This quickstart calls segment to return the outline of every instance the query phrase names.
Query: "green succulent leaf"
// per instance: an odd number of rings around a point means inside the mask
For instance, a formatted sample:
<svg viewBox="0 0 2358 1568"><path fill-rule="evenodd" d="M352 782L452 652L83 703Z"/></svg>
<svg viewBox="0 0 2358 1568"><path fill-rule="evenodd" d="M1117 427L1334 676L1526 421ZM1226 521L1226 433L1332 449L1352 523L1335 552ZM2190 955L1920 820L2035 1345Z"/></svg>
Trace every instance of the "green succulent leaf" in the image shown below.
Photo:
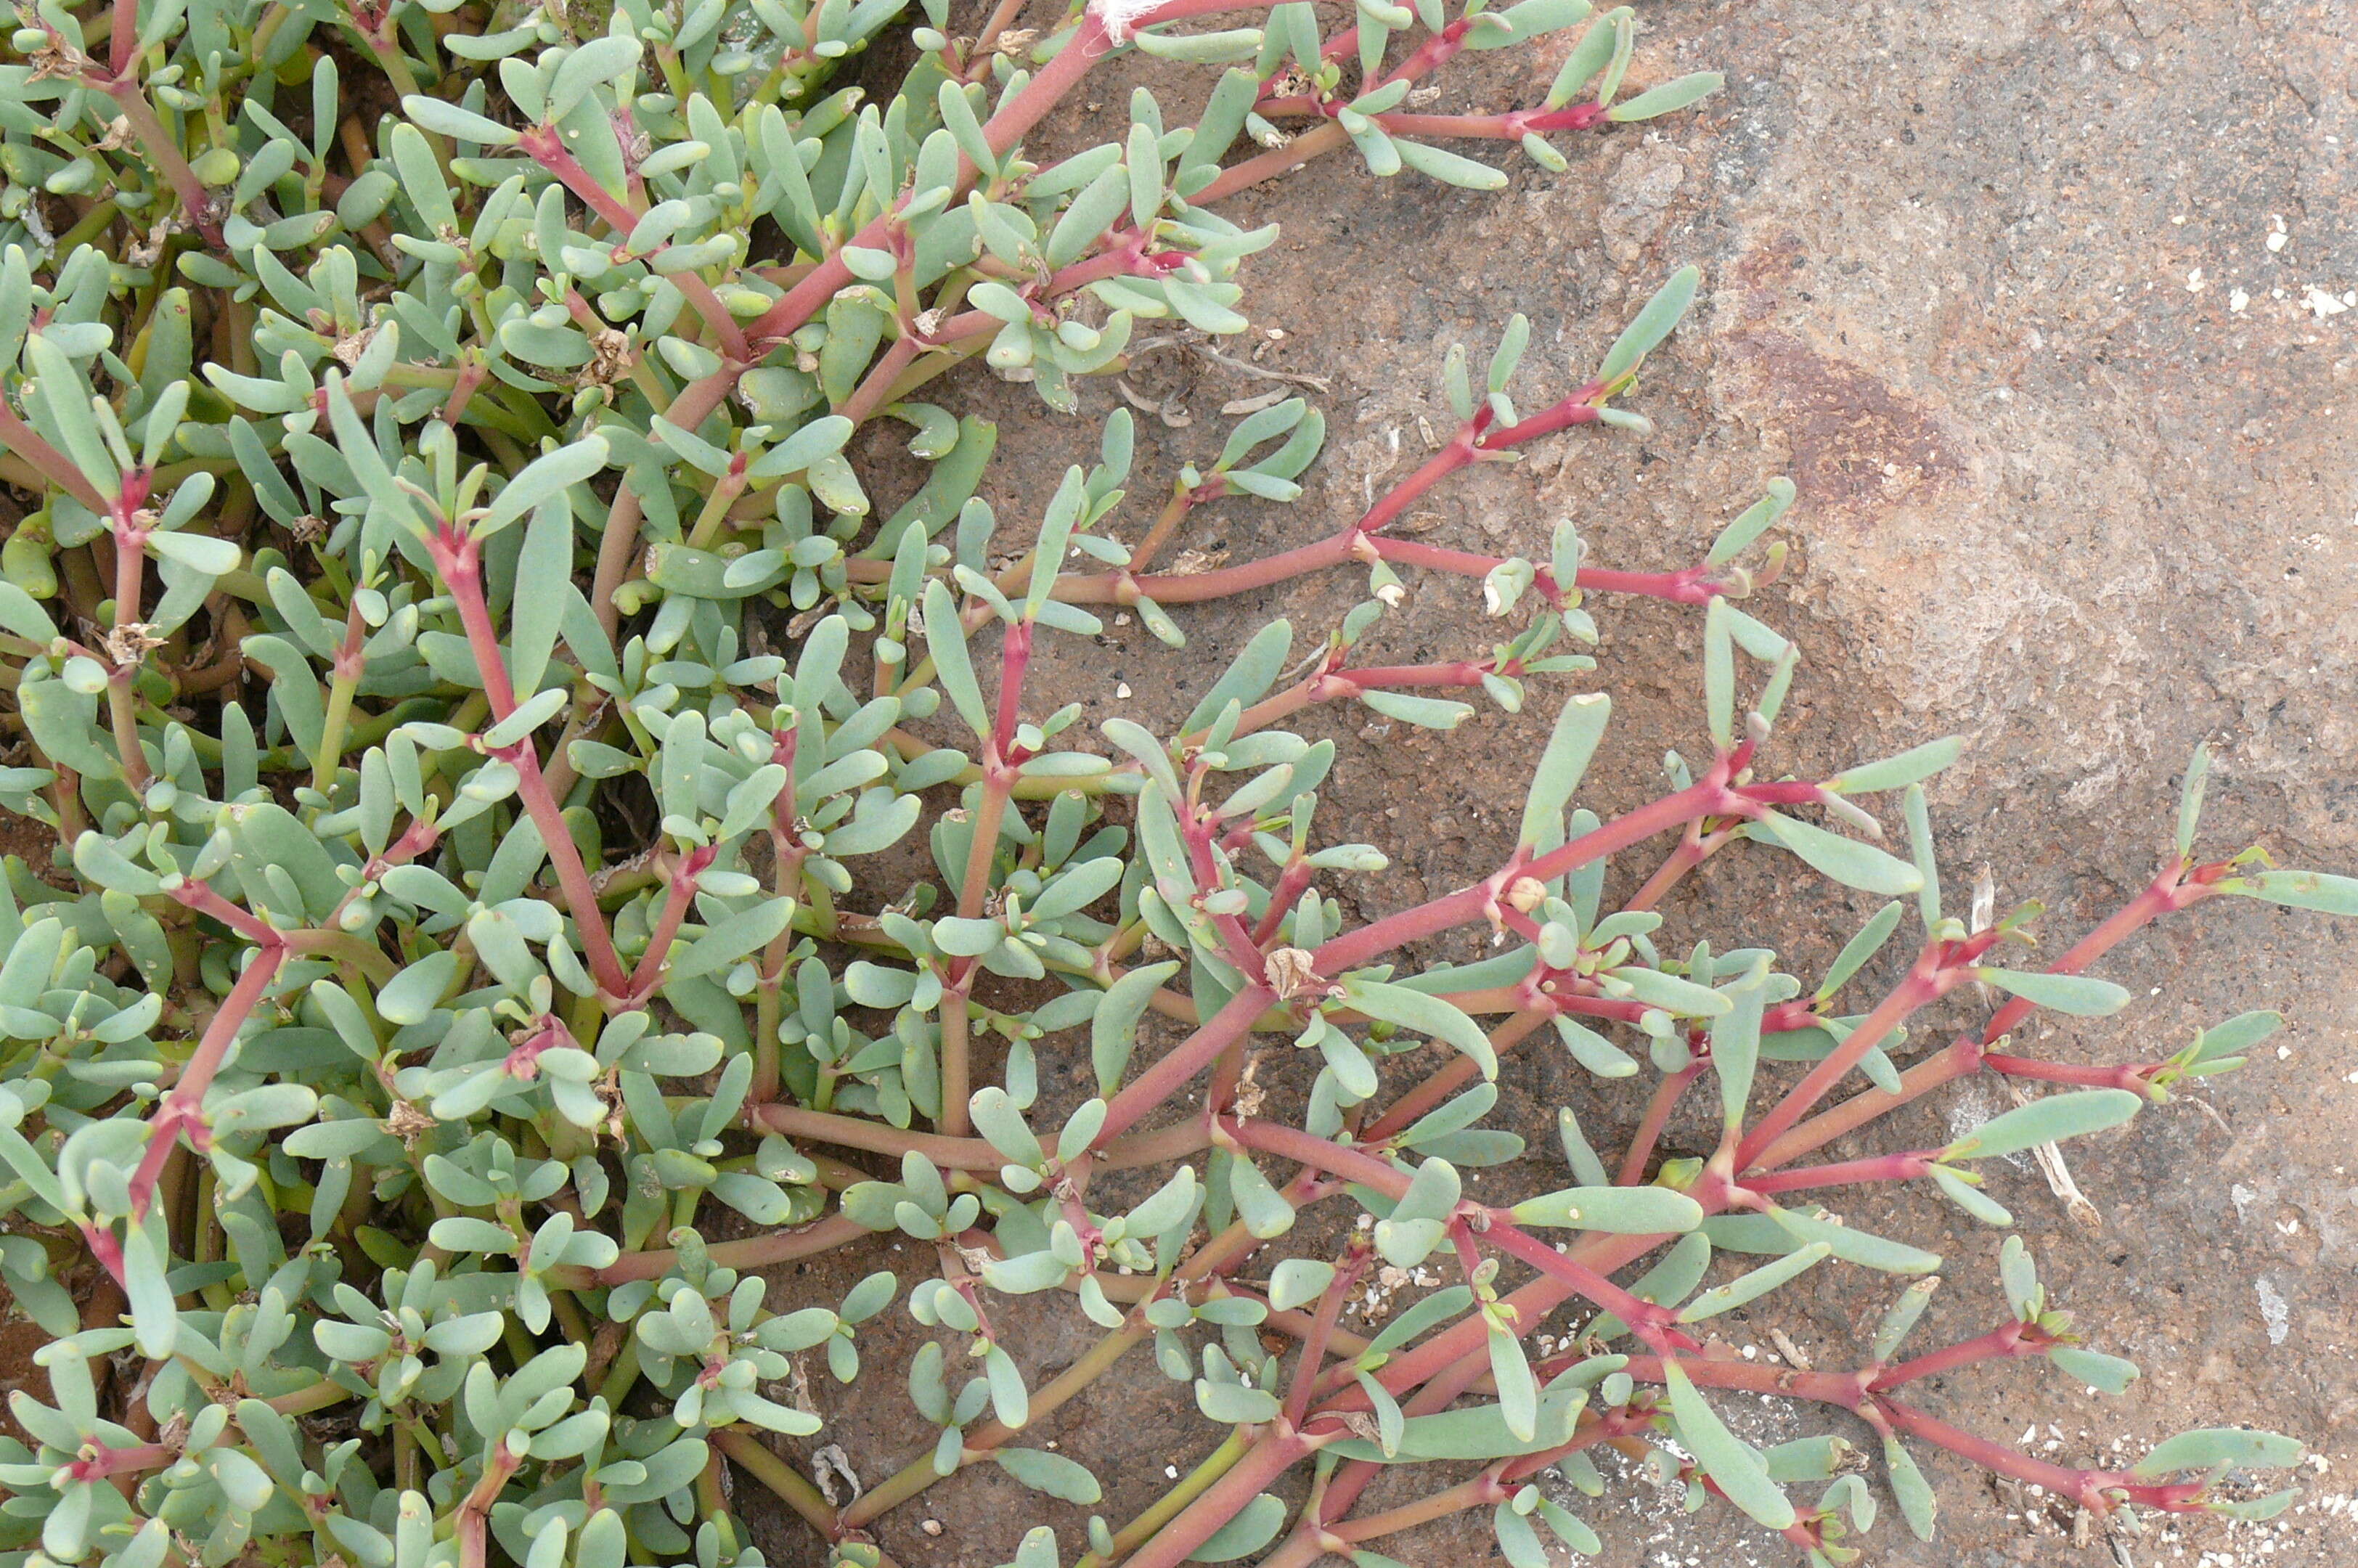
<svg viewBox="0 0 2358 1568"><path fill-rule="evenodd" d="M1975 978L2039 1006L2073 1016L2089 1017L2107 1016L2125 1007L2130 1000L2130 993L2121 986L2085 976L2025 972L1996 968L1976 969Z"/></svg>
<svg viewBox="0 0 2358 1568"><path fill-rule="evenodd" d="M1665 1364L1664 1374L1671 1408L1680 1436L1705 1474L1737 1508L1765 1528L1777 1531L1789 1528L1798 1516L1790 1501L1768 1476L1765 1464L1755 1451L1734 1436L1696 1388L1684 1369L1674 1361Z"/></svg>
<svg viewBox="0 0 2358 1568"><path fill-rule="evenodd" d="M2030 1148L2118 1126L2134 1118L2145 1103L2144 1097L2132 1091L2117 1089L2088 1089L2051 1095L2012 1108L1985 1122L1943 1152L1943 1159L1992 1158L2018 1153Z"/></svg>

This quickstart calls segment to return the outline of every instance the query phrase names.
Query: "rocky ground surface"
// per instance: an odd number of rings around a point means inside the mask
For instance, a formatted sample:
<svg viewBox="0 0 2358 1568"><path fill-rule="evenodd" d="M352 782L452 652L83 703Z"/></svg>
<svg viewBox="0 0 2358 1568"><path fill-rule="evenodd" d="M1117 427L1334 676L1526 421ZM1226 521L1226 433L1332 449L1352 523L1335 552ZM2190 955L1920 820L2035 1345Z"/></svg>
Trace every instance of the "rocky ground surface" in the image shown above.
<svg viewBox="0 0 2358 1568"><path fill-rule="evenodd" d="M1975 7L1686 0L1644 8L1643 74L1719 68L1731 85L1693 118L1575 144L1561 178L1515 160L1508 191L1478 197L1325 160L1238 205L1285 233L1253 275L1258 365L1320 379L1333 438L1297 507L1225 505L1193 521L1187 547L1238 561L1326 533L1363 505L1368 477L1421 457L1448 344L1487 348L1515 310L1534 323L1522 401L1576 382L1633 308L1676 265L1702 265L1709 297L1629 400L1657 423L1651 438L1577 437L1451 485L1418 510L1435 541L1502 553L1541 550L1555 517L1577 517L1604 564L1681 567L1775 473L1796 480L1795 568L1751 605L1808 652L1780 746L1799 772L1962 730L1973 745L1932 796L1953 899L1989 865L2001 903L2040 899L2050 955L2128 896L2166 852L2177 774L2201 739L2219 753L2206 842L2223 852L2258 841L2288 864L2358 865L2358 17L2346 4L2003 0ZM2243 1420L2299 1434L2315 1451L2306 1502L2268 1526L2201 1520L2112 1535L1933 1455L1942 1532L1928 1546L1886 1522L1870 1560L1898 1568L1975 1568L2018 1561L2336 1568L2358 1556L2358 1020L2344 928L2255 905L2213 903L2133 945L2103 971L2140 992L2128 1012L2095 1025L2037 1025L2039 1052L2107 1063L2166 1052L2201 1022L2275 1005L2291 1022L2247 1072L2073 1153L2103 1228L2074 1227L2030 1168L1996 1178L2058 1300L2146 1374L2125 1398L2101 1398L2038 1366L1975 1371L1925 1390L1939 1414L2067 1463L2110 1463L2185 1426ZM1351 891L1366 917L1446 890L1504 853L1553 692L1521 720L1488 712L1446 738L1370 723L1365 709L1309 714L1302 728L1342 747L1324 814L1396 851L1393 870ZM1190 649L1173 655L1132 626L1050 664L1041 697L1166 724L1269 617L1318 635L1366 590L1340 573L1184 613ZM1617 739L1590 786L1599 810L1640 803L1665 745L1696 746L1697 618L1651 604L1598 606ZM1146 1501L1214 1439L1142 1361L1041 1433L1106 1476L1114 1518ZM1675 940L1768 941L1808 974L1866 911L1759 857L1716 865L1669 908ZM1718 1510L1697 1521L1631 1474L1583 1512L1606 1537L1608 1568L1789 1563L1791 1551ZM1011 1507L990 1471L939 1487L882 1532L901 1561L985 1568L1043 1517L1073 1529L1069 1510ZM1859 1225L1948 1238L1950 1285L1932 1322L1966 1335L1994 1322L1996 1234L1962 1228L1932 1200L1870 1195L1845 1206ZM1788 1338L1823 1365L1844 1365L1891 1290L1881 1278L1830 1269L1781 1293ZM1227 366L1164 353L1132 378L1195 419L1184 429L1143 422L1163 463L1206 455L1220 406L1270 387ZM1555 1105L1626 1134L1639 1104L1538 1054L1509 1064L1499 1117L1542 1149ZM1473 584L1419 579L1383 635L1402 661L1485 651ZM1015 388L973 388L1002 423L1001 461L1052 474L1089 438ZM873 1479L928 1440L889 1389L849 1405L850 1458ZM1485 1522L1469 1516L1389 1543L1402 1561L1451 1568L1498 1561ZM1534 102L1551 60L1456 73L1438 112ZM1019 1319L1039 1377L1079 1355L1092 1331L1061 1305ZM1901 1119L1892 1137L1931 1142L2000 1102L1969 1085ZM1732 1413L1763 1442L1825 1428L1822 1413L1765 1403ZM1170 72L1135 65L1090 91L1108 114L1135 81L1190 102ZM1062 146L1105 124L1082 107L1045 129ZM1768 1356L1768 1322L1732 1317L1727 1336Z"/></svg>

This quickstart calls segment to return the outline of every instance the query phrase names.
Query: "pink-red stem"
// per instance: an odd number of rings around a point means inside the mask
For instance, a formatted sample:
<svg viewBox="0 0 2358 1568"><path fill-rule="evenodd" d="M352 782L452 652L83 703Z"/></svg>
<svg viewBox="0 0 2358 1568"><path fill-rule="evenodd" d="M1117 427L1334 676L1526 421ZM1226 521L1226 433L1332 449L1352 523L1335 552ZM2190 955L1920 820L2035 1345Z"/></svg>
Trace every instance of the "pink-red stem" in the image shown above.
<svg viewBox="0 0 2358 1568"><path fill-rule="evenodd" d="M135 1224L143 1218L181 1130L189 1130L200 1151L207 1135L201 1115L202 1099L237 1035L268 990L287 956L287 948L275 939L256 948L244 971L213 1016L166 1098L150 1120L151 1132L146 1152L130 1182L131 1220Z"/></svg>

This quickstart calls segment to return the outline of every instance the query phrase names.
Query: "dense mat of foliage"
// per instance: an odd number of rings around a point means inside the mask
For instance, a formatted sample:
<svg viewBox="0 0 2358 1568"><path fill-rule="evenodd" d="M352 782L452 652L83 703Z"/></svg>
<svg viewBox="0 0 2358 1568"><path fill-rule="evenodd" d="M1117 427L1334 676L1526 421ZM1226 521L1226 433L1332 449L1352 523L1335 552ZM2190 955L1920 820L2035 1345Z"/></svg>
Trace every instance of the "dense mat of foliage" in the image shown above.
<svg viewBox="0 0 2358 1568"><path fill-rule="evenodd" d="M1491 142L1561 169L1559 140L1682 109L1717 84L1694 75L1628 94L1633 19L1575 1L1360 3L1336 32L1308 4L1097 0L1032 34L928 0L898 86L869 92L839 74L903 0L621 0L607 16L544 0L128 0L75 10L40 0L0 67L0 554L1 801L57 831L53 875L11 861L0 912L0 1284L54 1338L0 1448L0 1563L753 1564L729 1466L802 1512L845 1563L880 1563L879 1520L942 1476L976 1465L1087 1509L1102 1496L1089 1460L1021 1439L1134 1348L1184 1385L1224 1442L1139 1519L1090 1522L1082 1563L1388 1561L1368 1543L1455 1509L1484 1509L1514 1563L1595 1544L1565 1499L1602 1486L1585 1448L1641 1439L1698 1508L1716 1495L1817 1561L1846 1561L1877 1497L1834 1436L1759 1451L1729 1432L1707 1389L1819 1400L1875 1438L1907 1522L1932 1528L1910 1442L1942 1446L2089 1508L2267 1511L2216 1483L2295 1458L2290 1441L2229 1428L2181 1435L2124 1473L2065 1469L1946 1425L1904 1397L1911 1380L1982 1359L2043 1356L2079 1383L2117 1390L2136 1368L2082 1344L2011 1242L1991 1333L1904 1359L1936 1253L1844 1226L1816 1197L1855 1182L1921 1180L1994 1225L1975 1162L2119 1123L2268 1033L2270 1015L2229 1020L2161 1061L2093 1070L2008 1054L2006 1034L2033 1007L2103 1014L2126 994L2080 971L2148 922L2223 894L2353 913L2358 883L2193 855L2200 759L2174 851L2135 901L2041 971L1996 965L2031 912L1969 925L1943 913L1919 785L1955 753L1945 742L1821 780L1772 779L1763 759L1797 654L1732 604L1759 575L1740 563L1792 499L1781 481L1690 570L1650 575L1590 565L1568 525L1543 559L1498 559L1395 535L1386 526L1449 474L1581 426L1643 423L1615 404L1695 293L1678 274L1581 385L1526 415L1512 394L1529 329L1513 320L1481 381L1453 357L1440 449L1348 528L1267 560L1200 572L1154 568L1198 506L1289 502L1324 433L1303 401L1265 402L1134 524L1129 416L1020 519L975 501L995 431L917 393L971 357L1069 412L1075 378L1119 369L1140 330L1237 333L1247 261L1273 239L1221 217L1224 198L1347 146L1377 172L1495 189ZM1520 711L1535 677L1585 669L1595 592L1653 594L1704 617L1708 755L1657 803L1607 823L1574 805L1609 703L1561 695L1511 858L1433 902L1352 928L1333 894L1384 858L1315 814L1336 749L1282 728L1315 703L1445 730L1470 712L1454 689ZM1329 568L1367 572L1370 598L1315 639L1269 626L1168 735L1026 708L1036 639L1097 633L1110 605L1179 645L1185 605ZM1743 840L1892 901L1813 979L1754 946L1664 950L1652 904L1711 854ZM1502 1207L1468 1199L1460 1174L1521 1152L1485 1125L1502 1054L1543 1041L1652 1099L1611 1168L1563 1113L1570 1184ZM832 1500L772 1440L827 1437L795 1388L803 1366L860 1378L860 1326L892 1312L938 1333L897 1378L940 1440L856 1499ZM1913 1278L1855 1371L1779 1371L1713 1353L1703 1324L1831 1260ZM1139 92L1116 138L1041 168L1023 138L1101 59L1128 49L1210 67L1192 124ZM1812 1166L1812 1152L1941 1085L1988 1069L2059 1087L1951 1146ZM1474 577L1503 640L1478 661L1382 667L1357 653L1413 569ZM1435 70L1576 27L1543 103L1482 115L1421 113ZM934 1270L770 1311L761 1270L889 1232L928 1244ZM1104 1338L1039 1388L998 1337L1003 1295L1062 1291ZM1897 1066L1907 1018L1973 983L2013 994L1985 1031ZM846 443L873 419L903 425L925 484L880 516ZM1098 1091L1057 1126L1041 1115L1035 1041L1086 1030ZM1371 1271L1433 1262L1448 1281L1362 1339L1339 1320ZM1656 1161L1655 1137L1688 1089L1718 1098L1726 1134L1709 1161ZM1307 1104L1282 1105L1253 1083L1255 1041L1319 1061ZM1606 859L1670 835L1668 860L1617 909L1601 903ZM1298 1212L1329 1203L1364 1216L1338 1253L1285 1247ZM1419 968L1408 949L1468 924L1499 937L1484 963ZM1914 901L1915 954L1887 993L1847 1000ZM1436 1474L1423 1503L1364 1515L1360 1489L1398 1464ZM1154 1166L1152 1195L1111 1212L1091 1174ZM1898 858L1856 798L1892 791L1914 848ZM1296 1509L1271 1488L1298 1465L1320 1483ZM1167 1052L1138 1048L1150 1013L1180 1026ZM1070 1560L1039 1530L1022 1568ZM754 1232L708 1243L724 1209Z"/></svg>

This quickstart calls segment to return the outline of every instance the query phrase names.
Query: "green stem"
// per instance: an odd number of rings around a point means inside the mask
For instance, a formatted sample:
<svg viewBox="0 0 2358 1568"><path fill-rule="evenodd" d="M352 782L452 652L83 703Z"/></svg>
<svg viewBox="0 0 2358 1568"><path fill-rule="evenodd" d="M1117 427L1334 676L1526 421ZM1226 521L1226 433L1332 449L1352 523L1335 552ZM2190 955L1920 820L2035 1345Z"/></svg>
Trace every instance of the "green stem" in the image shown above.
<svg viewBox="0 0 2358 1568"><path fill-rule="evenodd" d="M866 1238L871 1231L838 1216L763 1236L712 1244L705 1249L714 1266L751 1271L813 1256ZM563 1264L547 1271L546 1281L552 1290L576 1291L609 1286L634 1280L658 1279L671 1271L679 1259L676 1250L665 1249L627 1253L601 1270Z"/></svg>
<svg viewBox="0 0 2358 1568"><path fill-rule="evenodd" d="M1125 1568L1180 1568L1208 1539L1296 1464L1318 1450L1328 1439L1310 1436L1275 1425L1264 1429L1243 1454L1228 1464L1223 1473L1124 1561Z"/></svg>
<svg viewBox="0 0 2358 1568"><path fill-rule="evenodd" d="M1112 1368L1130 1349L1152 1332L1135 1314L1130 1320L1107 1336L1052 1382L1029 1396L1029 1421L1034 1423L1061 1406ZM929 1454L915 1460L847 1508L841 1516L844 1529L856 1529L913 1498L940 1479ZM1017 1436L1016 1432L992 1420L962 1437L961 1467Z"/></svg>
<svg viewBox="0 0 2358 1568"><path fill-rule="evenodd" d="M340 674L331 678L319 750L313 760L312 787L323 794L331 791L341 768L341 759L346 744L346 734L358 682L358 674L348 676Z"/></svg>
<svg viewBox="0 0 2358 1568"><path fill-rule="evenodd" d="M617 635L621 612L615 595L628 577L635 559L644 506L627 474L611 508L597 559L590 602L601 627L610 640ZM746 367L741 363L724 363L719 370L687 386L665 409L664 417L676 427L693 431L724 403ZM657 474L649 482L668 482Z"/></svg>
<svg viewBox="0 0 2358 1568"><path fill-rule="evenodd" d="M731 1428L712 1433L711 1440L719 1451L780 1498L826 1540L838 1540L842 1528L835 1508L823 1498L814 1484L748 1433Z"/></svg>
<svg viewBox="0 0 2358 1568"><path fill-rule="evenodd" d="M635 1334L626 1337L620 1351L616 1354L596 1392L596 1396L605 1401L610 1409L619 1409L621 1400L638 1379L640 1372L638 1344Z"/></svg>
<svg viewBox="0 0 2358 1568"><path fill-rule="evenodd" d="M1115 1556L1103 1559L1094 1552L1085 1553L1076 1563L1074 1568L1102 1568L1123 1560L1141 1543L1149 1540L1233 1468L1254 1445L1244 1428L1233 1430L1226 1440L1170 1490L1115 1535Z"/></svg>

